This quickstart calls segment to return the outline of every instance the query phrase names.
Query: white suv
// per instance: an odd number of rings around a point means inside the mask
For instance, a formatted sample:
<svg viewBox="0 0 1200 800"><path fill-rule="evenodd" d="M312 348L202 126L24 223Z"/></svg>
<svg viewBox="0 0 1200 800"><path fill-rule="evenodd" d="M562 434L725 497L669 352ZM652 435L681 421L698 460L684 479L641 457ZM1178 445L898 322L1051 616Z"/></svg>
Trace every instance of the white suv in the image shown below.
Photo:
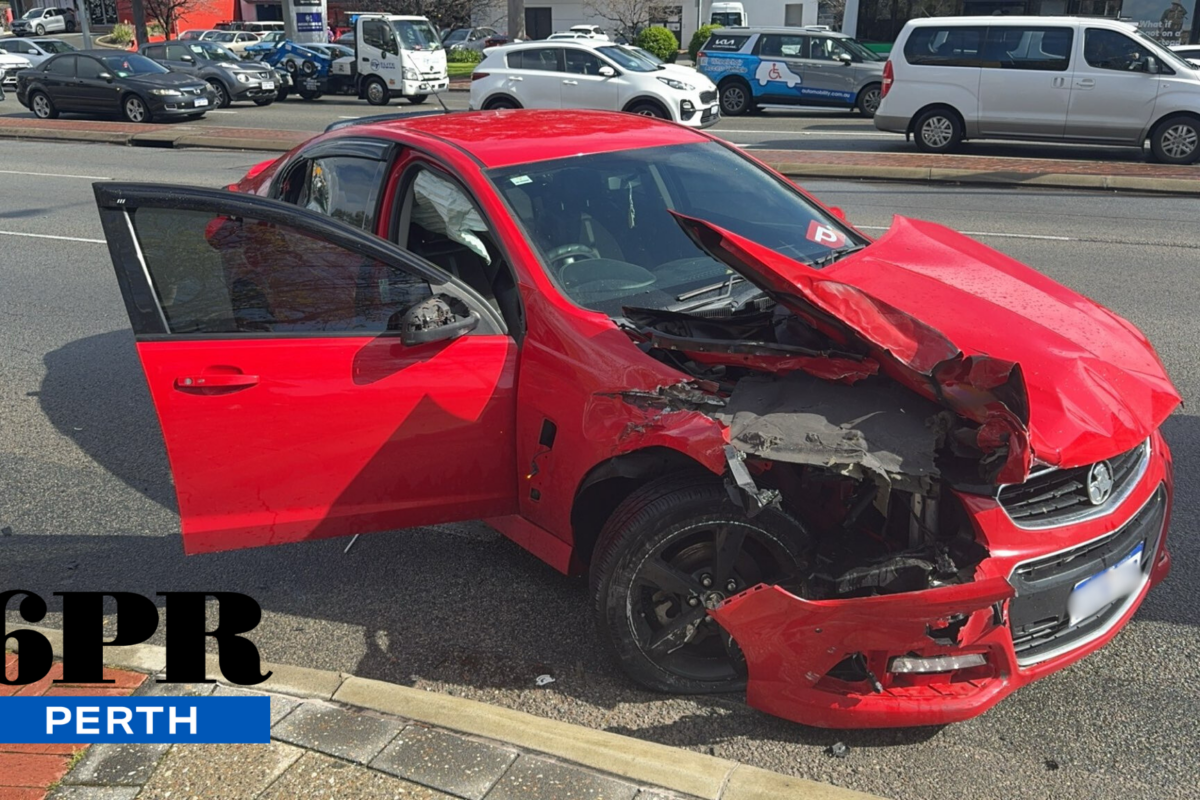
<svg viewBox="0 0 1200 800"><path fill-rule="evenodd" d="M472 109L550 108L618 110L671 120L690 127L705 128L719 121L720 115L715 84L699 72L657 64L630 49L602 40L561 40L518 44L489 49L472 75L470 105Z"/></svg>

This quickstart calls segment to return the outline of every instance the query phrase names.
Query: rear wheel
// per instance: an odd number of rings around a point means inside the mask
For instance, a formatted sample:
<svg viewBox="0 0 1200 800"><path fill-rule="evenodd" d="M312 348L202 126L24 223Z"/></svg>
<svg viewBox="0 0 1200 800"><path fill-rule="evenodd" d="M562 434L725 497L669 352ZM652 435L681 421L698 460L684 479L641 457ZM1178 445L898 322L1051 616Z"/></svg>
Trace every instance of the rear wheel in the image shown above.
<svg viewBox="0 0 1200 800"><path fill-rule="evenodd" d="M428 95L426 94L419 94L415 95L411 95L406 98L410 104L421 104L427 101Z"/></svg>
<svg viewBox="0 0 1200 800"><path fill-rule="evenodd" d="M752 95L749 86L743 81L736 79L731 79L722 84L719 90L720 104L722 114L728 116L738 116L746 113L752 108Z"/></svg>
<svg viewBox="0 0 1200 800"><path fill-rule="evenodd" d="M319 99L323 93L319 91L301 90L298 95L304 100L311 101Z"/></svg>
<svg viewBox="0 0 1200 800"><path fill-rule="evenodd" d="M483 108L485 110L493 110L516 109L521 107L516 101L506 97L499 97L488 101Z"/></svg>
<svg viewBox="0 0 1200 800"><path fill-rule="evenodd" d="M874 116L879 108L882 92L880 84L869 84L859 92L856 102L856 106L863 115L870 118Z"/></svg>
<svg viewBox="0 0 1200 800"><path fill-rule="evenodd" d="M744 685L745 663L735 642L706 612L727 598L759 583L795 583L807 570L807 536L801 524L779 509L767 508L752 519L734 504L720 481L702 474L665 477L637 490L617 508L602 530L591 569L591 586L600 635L629 675L637 682L652 690L686 693L734 691Z"/></svg>
<svg viewBox="0 0 1200 800"><path fill-rule="evenodd" d="M231 99L228 91L221 81L214 79L208 81L216 96L215 105L218 108L227 108L231 103Z"/></svg>
<svg viewBox="0 0 1200 800"><path fill-rule="evenodd" d="M944 108L934 108L922 112L914 122L915 143L918 150L929 153L949 153L958 147L963 137L963 127L956 113Z"/></svg>
<svg viewBox="0 0 1200 800"><path fill-rule="evenodd" d="M35 92L30 98L30 108L38 119L54 119L58 117L59 113L53 102L48 95L43 92Z"/></svg>
<svg viewBox="0 0 1200 800"><path fill-rule="evenodd" d="M390 99L390 91L381 78L375 77L371 77L367 82L364 88L364 94L369 104L377 106L387 105Z"/></svg>
<svg viewBox="0 0 1200 800"><path fill-rule="evenodd" d="M1193 117L1180 115L1168 118L1156 126L1150 137L1152 153L1156 160L1163 163L1182 165L1195 163L1200 157L1200 121Z"/></svg>
<svg viewBox="0 0 1200 800"><path fill-rule="evenodd" d="M129 95L122 104L122 108L126 119L130 122L137 123L146 123L151 121L151 115L145 102L138 95Z"/></svg>
<svg viewBox="0 0 1200 800"><path fill-rule="evenodd" d="M637 115L651 117L661 119L670 119L669 115L658 104L647 102L641 102L629 108L629 112Z"/></svg>

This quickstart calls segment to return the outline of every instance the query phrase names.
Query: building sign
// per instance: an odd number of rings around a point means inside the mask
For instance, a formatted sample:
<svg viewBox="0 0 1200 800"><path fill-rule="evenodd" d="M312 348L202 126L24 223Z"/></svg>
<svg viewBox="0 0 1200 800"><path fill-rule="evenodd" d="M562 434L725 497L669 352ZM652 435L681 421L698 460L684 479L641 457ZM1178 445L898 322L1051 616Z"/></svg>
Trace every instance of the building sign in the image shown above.
<svg viewBox="0 0 1200 800"><path fill-rule="evenodd" d="M297 30L300 32L324 32L326 28L320 12L315 13L297 12L296 17Z"/></svg>
<svg viewBox="0 0 1200 800"><path fill-rule="evenodd" d="M1132 21L1146 34L1168 45L1182 44L1187 43L1196 10L1196 0L1125 0L1121 9L1121 16Z"/></svg>

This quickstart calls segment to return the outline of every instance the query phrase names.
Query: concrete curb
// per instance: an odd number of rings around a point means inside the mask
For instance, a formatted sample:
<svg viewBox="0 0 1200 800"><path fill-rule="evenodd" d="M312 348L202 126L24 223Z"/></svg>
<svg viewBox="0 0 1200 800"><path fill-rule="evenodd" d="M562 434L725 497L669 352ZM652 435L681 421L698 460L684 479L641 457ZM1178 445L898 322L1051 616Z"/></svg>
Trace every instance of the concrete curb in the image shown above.
<svg viewBox="0 0 1200 800"><path fill-rule="evenodd" d="M387 714L475 736L484 737L621 777L640 784L652 784L672 791L710 800L773 800L777 798L797 798L801 800L880 800L875 796L799 778L791 777L705 754L566 723L450 695L416 689L338 672L263 662L262 670L274 672L270 679L249 689L325 700ZM165 647L140 644L105 648L105 666L153 674L165 670ZM62 631L27 625L22 627L40 633L50 642L55 657L63 658ZM209 679L223 680L216 655L206 656L206 668Z"/></svg>

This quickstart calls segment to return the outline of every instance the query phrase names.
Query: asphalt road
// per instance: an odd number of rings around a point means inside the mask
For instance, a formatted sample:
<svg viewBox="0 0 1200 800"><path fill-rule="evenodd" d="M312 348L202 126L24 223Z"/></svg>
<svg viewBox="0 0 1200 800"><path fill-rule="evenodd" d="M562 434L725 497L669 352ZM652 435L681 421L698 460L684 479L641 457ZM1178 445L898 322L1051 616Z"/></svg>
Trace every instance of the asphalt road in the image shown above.
<svg viewBox="0 0 1200 800"><path fill-rule="evenodd" d="M789 149L913 153L916 148L901 135L876 130L872 122L856 112L812 108L768 107L763 113L735 118L726 118L710 129L712 133L749 149ZM384 113L424 113L442 108L435 97L415 106L404 100L395 100L387 107L376 107L349 95L326 95L315 101L305 101L296 97L261 108L248 101L234 104L229 108L211 110L202 120L177 124L200 128L210 126L321 131L332 122ZM992 157L1058 158L1110 161L1144 161L1147 154L1133 148L1082 146L1078 145L985 141L972 141L963 146L962 153ZM466 110L469 97L467 92L452 91L441 94L442 102L451 110ZM7 116L31 118L33 114L16 102L15 92L0 107L0 118ZM78 115L65 115L63 119L83 119Z"/></svg>
<svg viewBox="0 0 1200 800"><path fill-rule="evenodd" d="M480 524L472 523L362 537L347 555L345 539L184 558L167 462L90 193L93 179L115 178L223 185L235 180L259 156L233 152L145 150L92 145L6 142L0 183L0 528L0 587L36 590L52 604L49 624L58 625L56 591L240 590L258 599L265 613L253 636L267 660L332 669L461 695L600 728L713 753L771 769L903 799L1194 798L1200 766L1200 680L1199 593L1200 424L1189 406L1168 420L1165 432L1176 454L1177 492L1172 534L1175 572L1110 646L1083 662L1024 689L975 721L942 728L855 732L825 731L772 719L748 708L737 698L668 698L636 690L604 657L591 628L585 582L561 576ZM870 231L883 230L897 211L958 228L1080 290L1136 322L1152 339L1189 404L1200 398L1200 360L1194 312L1200 305L1195 228L1200 200L1044 191L814 182L807 186ZM824 749L839 740L851 746L848 758L831 758ZM545 672L557 682L537 689L533 679Z"/></svg>

